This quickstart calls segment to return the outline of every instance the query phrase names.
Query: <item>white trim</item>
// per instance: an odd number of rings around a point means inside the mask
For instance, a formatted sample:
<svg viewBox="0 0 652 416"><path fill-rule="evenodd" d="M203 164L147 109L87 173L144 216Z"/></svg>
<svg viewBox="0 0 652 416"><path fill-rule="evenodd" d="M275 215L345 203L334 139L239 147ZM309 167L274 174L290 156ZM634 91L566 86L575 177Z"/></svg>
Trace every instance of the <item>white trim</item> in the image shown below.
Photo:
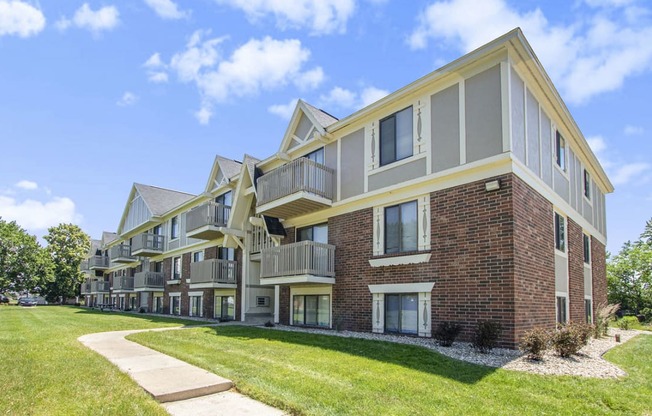
<svg viewBox="0 0 652 416"><path fill-rule="evenodd" d="M203 317L203 292L188 292L189 306L188 316ZM192 298L195 297L199 297L199 314L197 315L193 315L192 312Z"/></svg>
<svg viewBox="0 0 652 416"><path fill-rule="evenodd" d="M265 204L256 207L256 214L264 214L268 211L272 209L280 207L291 203L301 199L309 200L316 203L329 207L333 205L333 199L326 198L304 191L300 191L275 200Z"/></svg>
<svg viewBox="0 0 652 416"><path fill-rule="evenodd" d="M508 61L500 61L501 87L502 127L502 144L503 152L507 152L511 150L512 145L511 140L512 136L511 121L512 114L511 91L511 64L508 56Z"/></svg>
<svg viewBox="0 0 652 416"><path fill-rule="evenodd" d="M211 282L209 283L199 283L191 284L189 285L189 289L223 289L221 288L228 289L233 289L237 288L237 284L227 284L221 283Z"/></svg>
<svg viewBox="0 0 652 416"><path fill-rule="evenodd" d="M374 259L369 259L369 263L371 267L380 267L411 264L425 263L429 262L431 257L431 253L425 253L423 254L418 254L402 256L397 256Z"/></svg>
<svg viewBox="0 0 652 416"><path fill-rule="evenodd" d="M432 307L432 289L434 286L434 282L429 283L388 284L374 285L368 285L369 289L372 294L372 332L381 333L385 333L385 306L384 302L386 294L391 293L415 293L418 295L417 318L418 328L417 335L421 337L430 337L432 329L431 323ZM423 305L422 311L419 311L421 305Z"/></svg>
<svg viewBox="0 0 652 416"><path fill-rule="evenodd" d="M279 323L280 319L280 286L275 284L274 289L274 323Z"/></svg>
<svg viewBox="0 0 652 416"><path fill-rule="evenodd" d="M568 220L567 216L553 206L553 222L555 253L562 256L568 258ZM564 246L564 250L559 250L556 246L557 234L557 230L555 220L556 215L564 219L563 224L564 228L563 232L564 242L563 240Z"/></svg>
<svg viewBox="0 0 652 416"><path fill-rule="evenodd" d="M318 276L303 274L304 275L285 276L281 277L267 278L260 278L260 285L282 285L295 284L310 283L321 284L330 286L335 284L335 278Z"/></svg>
<svg viewBox="0 0 652 416"><path fill-rule="evenodd" d="M459 88L458 87L459 95L458 99L459 113L459 130L460 138L459 136L460 152L460 166L466 165L466 129L465 122L466 124L465 105L465 80L463 79L458 82Z"/></svg>
<svg viewBox="0 0 652 416"><path fill-rule="evenodd" d="M341 174L342 170L341 165L341 146L342 140L337 140L336 147L337 162L336 177L336 192L337 190L336 199L338 202L341 198L341 189L342 185ZM364 137L363 141L364 143ZM364 132L363 135L364 136Z"/></svg>
<svg viewBox="0 0 652 416"><path fill-rule="evenodd" d="M384 284L368 285L369 290L371 294L382 293L418 293L431 292L436 282L426 282L424 283L414 283L392 284Z"/></svg>
<svg viewBox="0 0 652 416"><path fill-rule="evenodd" d="M203 296L204 292L202 291L191 291L193 292L189 292L186 294L190 297L191 296Z"/></svg>
<svg viewBox="0 0 652 416"><path fill-rule="evenodd" d="M171 280L166 280L166 285L173 285L180 284L181 282L181 280L179 279L169 279Z"/></svg>

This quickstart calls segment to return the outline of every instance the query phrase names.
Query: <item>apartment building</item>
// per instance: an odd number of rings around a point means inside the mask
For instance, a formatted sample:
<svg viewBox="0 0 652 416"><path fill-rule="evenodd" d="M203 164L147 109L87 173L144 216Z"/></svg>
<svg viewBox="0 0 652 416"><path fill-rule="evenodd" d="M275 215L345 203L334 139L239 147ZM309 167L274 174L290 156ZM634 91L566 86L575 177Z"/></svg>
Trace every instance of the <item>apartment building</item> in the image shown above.
<svg viewBox="0 0 652 416"><path fill-rule="evenodd" d="M462 339L468 339L477 322L490 319L502 323L501 345L514 347L525 330L540 326L553 327L555 322L590 321L597 306L606 301L605 245L606 231L605 196L614 188L521 31L516 29L349 116L340 120L300 100L277 152L263 161L245 154L242 163L217 156L203 193L196 196L158 189L159 196L143 195L155 188L135 184L114 241L104 245L110 252L111 296L122 297L116 278L134 277L134 289L123 296L135 299L135 305L156 312L248 321L272 320L287 325L333 328L428 337L440 322L457 322L463 326ZM129 254L129 263L113 254ZM161 203L153 210L151 198Z"/></svg>

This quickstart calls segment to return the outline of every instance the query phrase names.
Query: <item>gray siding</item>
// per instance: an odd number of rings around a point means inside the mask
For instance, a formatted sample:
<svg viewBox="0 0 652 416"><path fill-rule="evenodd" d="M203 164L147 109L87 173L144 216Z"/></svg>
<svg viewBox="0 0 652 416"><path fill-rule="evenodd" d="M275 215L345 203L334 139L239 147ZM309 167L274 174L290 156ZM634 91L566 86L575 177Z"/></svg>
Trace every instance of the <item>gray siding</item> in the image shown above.
<svg viewBox="0 0 652 416"><path fill-rule="evenodd" d="M360 129L355 132L343 137L341 141L341 198L344 199L364 193L364 183L365 167L363 162L364 158L364 129Z"/></svg>
<svg viewBox="0 0 652 416"><path fill-rule="evenodd" d="M586 264L585 263L584 272L584 295L587 296L592 296L592 285L591 272L591 268L586 266Z"/></svg>
<svg viewBox="0 0 652 416"><path fill-rule="evenodd" d="M542 163L541 176L545 183L552 187L552 144L551 123L550 119L542 109L540 114L541 126L541 139Z"/></svg>
<svg viewBox="0 0 652 416"><path fill-rule="evenodd" d="M539 126L539 106L537 101L533 95L528 90L527 95L527 142L527 163L528 167L540 177L540 149Z"/></svg>
<svg viewBox="0 0 652 416"><path fill-rule="evenodd" d="M568 174L570 181L569 183L570 187L570 203L572 207L576 210L581 213L581 207L579 207L577 199L576 180L576 159L572 151L568 151Z"/></svg>
<svg viewBox="0 0 652 416"><path fill-rule="evenodd" d="M556 292L561 292L568 293L568 260L564 255L555 254L555 288Z"/></svg>
<svg viewBox="0 0 652 416"><path fill-rule="evenodd" d="M561 197L566 201L570 203L569 194L569 184L568 180L565 175L561 173L558 168L553 169L554 181L554 191Z"/></svg>
<svg viewBox="0 0 652 416"><path fill-rule="evenodd" d="M149 209L145 203L142 197L136 192L136 196L131 203L129 207L127 215L124 222L122 230L119 229L120 233L124 233L146 222L150 219L152 215Z"/></svg>
<svg viewBox="0 0 652 416"><path fill-rule="evenodd" d="M368 187L369 191L372 191L420 177L426 174L426 158L422 158L415 161L398 166L376 174L370 175L368 181Z"/></svg>
<svg viewBox="0 0 652 416"><path fill-rule="evenodd" d="M500 66L498 65L465 80L465 117L466 139L466 162L472 162L502 153L502 128L501 105L501 83Z"/></svg>
<svg viewBox="0 0 652 416"><path fill-rule="evenodd" d="M324 162L326 166L332 169L336 172L338 163L337 158L337 143L335 142L329 144L325 146L324 151ZM337 175L334 175L333 180L333 195L336 196L337 194Z"/></svg>
<svg viewBox="0 0 652 416"><path fill-rule="evenodd" d="M309 119L303 114L301 114L301 117L294 134L299 138L303 140L304 140L309 132L313 126Z"/></svg>
<svg viewBox="0 0 652 416"><path fill-rule="evenodd" d="M431 131L432 143L431 147L432 157L432 171L437 172L460 165L460 133L459 122L460 118L459 109L459 84L456 84L431 96Z"/></svg>
<svg viewBox="0 0 652 416"><path fill-rule="evenodd" d="M525 124L524 87L525 89L524 83L512 68L510 66L511 74L511 101L512 115L511 119L512 133L512 142L513 152L518 159L524 163L526 162L525 149Z"/></svg>

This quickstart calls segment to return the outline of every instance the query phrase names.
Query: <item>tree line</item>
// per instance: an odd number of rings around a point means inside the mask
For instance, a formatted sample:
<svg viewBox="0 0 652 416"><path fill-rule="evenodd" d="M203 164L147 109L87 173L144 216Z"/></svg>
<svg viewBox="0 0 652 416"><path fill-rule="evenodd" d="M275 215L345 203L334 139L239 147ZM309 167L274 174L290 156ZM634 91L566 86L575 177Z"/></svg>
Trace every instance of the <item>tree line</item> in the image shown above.
<svg viewBox="0 0 652 416"><path fill-rule="evenodd" d="M79 294L79 287L85 277L80 266L87 256L91 246L90 237L75 224L61 224L48 228L48 234L43 237L47 243L46 247L41 246L36 236L31 235L14 221L9 222L4 220L0 217L0 293L14 293L18 294L35 293L45 296L48 301L64 301Z"/></svg>

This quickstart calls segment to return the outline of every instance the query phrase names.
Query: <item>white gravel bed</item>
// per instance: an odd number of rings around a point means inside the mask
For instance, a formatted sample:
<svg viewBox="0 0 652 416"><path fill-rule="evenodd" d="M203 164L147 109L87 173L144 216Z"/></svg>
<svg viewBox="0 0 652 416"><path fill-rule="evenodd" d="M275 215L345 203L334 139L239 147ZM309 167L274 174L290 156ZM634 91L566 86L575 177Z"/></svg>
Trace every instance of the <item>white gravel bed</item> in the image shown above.
<svg viewBox="0 0 652 416"><path fill-rule="evenodd" d="M546 353L541 361L533 361L526 358L520 351L500 348L493 349L490 353L482 354L473 349L470 343L457 342L451 347L441 347L433 338L422 338L360 332L302 328L281 325L277 325L269 329L320 334L350 338L356 338L391 342L421 346L438 352L449 357L475 364L547 375L566 375L599 378L614 378L626 376L626 372L613 364L603 359L602 355L610 349L646 331L609 329L609 336L591 340L588 345L581 350L579 354L569 358L558 357L551 349ZM620 334L621 342L617 343L614 338L615 334Z"/></svg>

